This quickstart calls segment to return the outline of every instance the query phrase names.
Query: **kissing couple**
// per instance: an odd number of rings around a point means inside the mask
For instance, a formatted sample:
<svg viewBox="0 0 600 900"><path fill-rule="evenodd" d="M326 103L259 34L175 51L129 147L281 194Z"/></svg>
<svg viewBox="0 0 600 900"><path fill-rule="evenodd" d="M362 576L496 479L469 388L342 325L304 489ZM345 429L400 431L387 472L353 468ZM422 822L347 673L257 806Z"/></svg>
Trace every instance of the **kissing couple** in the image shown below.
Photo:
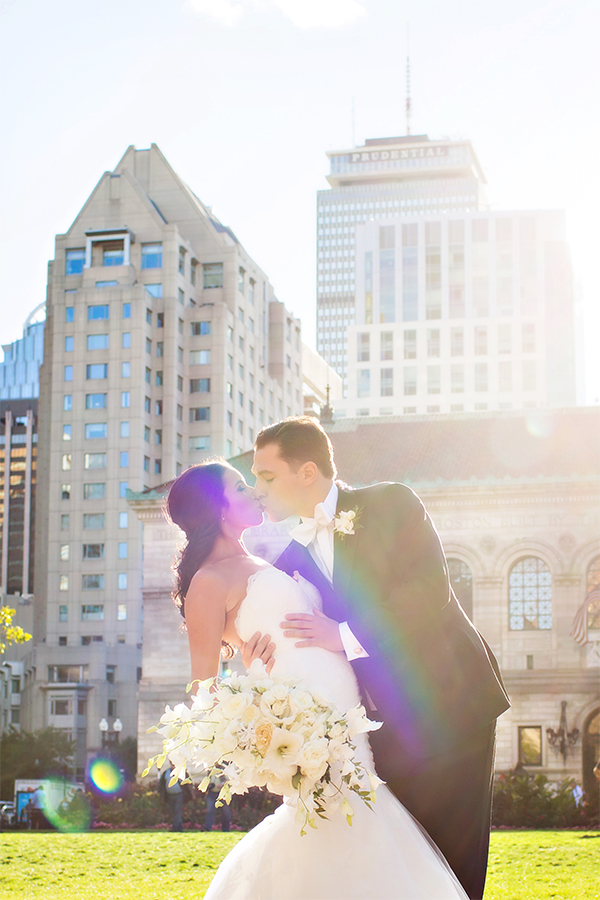
<svg viewBox="0 0 600 900"><path fill-rule="evenodd" d="M383 723L379 729L355 738L355 759L380 778L374 806L356 803L350 828L340 807L300 837L293 805L288 799L237 844L216 873L205 900L460 900L483 897L488 853L496 718L510 706L493 653L460 606L449 583L447 562L437 533L419 497L404 484L384 483L354 490L338 482L331 441L322 427L311 417L293 417L263 428L255 440L253 471L257 482L252 489L238 471L222 460L190 467L172 483L166 503L168 517L184 531L186 540L177 562L175 597L188 631L193 680L204 681L218 676L223 648L240 647L245 666L261 659L265 678L282 676L345 711L362 703L370 720ZM273 522L299 516L291 541L273 566L247 552L242 539L244 529L261 524L264 510Z"/></svg>

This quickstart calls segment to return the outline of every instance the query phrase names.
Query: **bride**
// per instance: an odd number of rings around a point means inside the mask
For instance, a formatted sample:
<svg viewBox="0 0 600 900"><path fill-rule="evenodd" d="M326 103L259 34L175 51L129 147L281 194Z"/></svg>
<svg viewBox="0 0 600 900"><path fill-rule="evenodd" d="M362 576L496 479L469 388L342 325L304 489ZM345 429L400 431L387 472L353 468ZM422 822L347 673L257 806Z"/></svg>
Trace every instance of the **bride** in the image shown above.
<svg viewBox="0 0 600 900"><path fill-rule="evenodd" d="M243 530L262 523L263 509L241 474L223 461L192 466L173 482L167 500L168 517L183 530L187 539L176 566L175 600L186 623L191 655L192 680L204 681L218 675L222 653L264 634L273 658L267 667L271 674L292 678L305 688L319 693L344 712L361 702L353 670L345 655L316 647L297 648L293 639L285 636L280 626L288 613L319 613L320 597L313 585L303 579L297 580L248 553L242 541ZM240 841L220 866L204 900L452 900L464 900L467 896L437 847L383 783L379 785L373 810L361 802L355 802L351 828L340 806L301 837L292 802L288 800ZM356 757L369 769L374 769L367 734L356 737Z"/></svg>

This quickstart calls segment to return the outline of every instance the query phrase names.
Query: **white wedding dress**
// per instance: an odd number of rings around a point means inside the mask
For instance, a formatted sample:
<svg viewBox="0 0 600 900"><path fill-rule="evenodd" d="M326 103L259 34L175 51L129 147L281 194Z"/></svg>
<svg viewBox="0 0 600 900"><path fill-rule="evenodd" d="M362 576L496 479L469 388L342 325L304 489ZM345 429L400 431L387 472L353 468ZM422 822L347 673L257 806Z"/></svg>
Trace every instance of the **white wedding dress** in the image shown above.
<svg viewBox="0 0 600 900"><path fill-rule="evenodd" d="M348 797L355 813L350 827L340 805L328 820L317 819L318 830L308 828L305 836L301 836L295 808L288 800L243 838L221 864L204 900L465 900L466 895L442 855L414 819L383 783L377 790L377 799L372 811L355 794ZM353 669L344 655L317 648L296 648L294 639L284 638L280 624L288 613L310 612L321 603L318 591L304 579L295 580L279 570L270 568L261 570L250 578L246 596L239 610L236 625L240 639L247 640L256 632L269 633L276 645L273 675L296 678L307 688L325 696L343 712L361 702ZM373 771L372 758L367 735L356 738L358 757Z"/></svg>

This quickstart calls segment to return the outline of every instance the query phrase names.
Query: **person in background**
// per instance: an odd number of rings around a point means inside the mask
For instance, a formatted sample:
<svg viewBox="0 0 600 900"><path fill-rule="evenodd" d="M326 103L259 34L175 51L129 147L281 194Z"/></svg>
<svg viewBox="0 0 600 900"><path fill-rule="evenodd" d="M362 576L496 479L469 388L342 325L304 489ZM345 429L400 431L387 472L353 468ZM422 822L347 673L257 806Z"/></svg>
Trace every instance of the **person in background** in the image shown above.
<svg viewBox="0 0 600 900"><path fill-rule="evenodd" d="M161 798L164 802L168 803L171 815L172 823L171 830L175 832L183 832L183 823L182 819L184 795L182 784L178 780L172 785L170 785L173 768L169 763L161 773L159 785L159 791Z"/></svg>
<svg viewBox="0 0 600 900"><path fill-rule="evenodd" d="M206 794L206 814L204 826L204 831L211 831L214 824L216 812L216 802L220 791L225 781L224 776L211 776L209 785ZM220 807L221 819L221 825L222 831L227 832L231 830L231 819L230 806L225 803Z"/></svg>

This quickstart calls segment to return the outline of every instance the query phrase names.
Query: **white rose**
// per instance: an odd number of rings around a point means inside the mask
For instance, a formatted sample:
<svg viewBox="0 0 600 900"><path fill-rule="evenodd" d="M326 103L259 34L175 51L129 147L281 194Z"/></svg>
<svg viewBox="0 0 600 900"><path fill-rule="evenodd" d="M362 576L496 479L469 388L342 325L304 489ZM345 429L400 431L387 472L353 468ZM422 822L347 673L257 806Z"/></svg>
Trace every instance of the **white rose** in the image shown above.
<svg viewBox="0 0 600 900"><path fill-rule="evenodd" d="M297 762L303 772L308 775L311 779L318 780L324 775L327 768L329 753L329 743L326 738L317 738L304 744L297 757Z"/></svg>
<svg viewBox="0 0 600 900"><path fill-rule="evenodd" d="M227 719L232 719L240 717L252 704L252 696L247 693L232 693L228 698L224 698L221 703L221 709L223 716Z"/></svg>

